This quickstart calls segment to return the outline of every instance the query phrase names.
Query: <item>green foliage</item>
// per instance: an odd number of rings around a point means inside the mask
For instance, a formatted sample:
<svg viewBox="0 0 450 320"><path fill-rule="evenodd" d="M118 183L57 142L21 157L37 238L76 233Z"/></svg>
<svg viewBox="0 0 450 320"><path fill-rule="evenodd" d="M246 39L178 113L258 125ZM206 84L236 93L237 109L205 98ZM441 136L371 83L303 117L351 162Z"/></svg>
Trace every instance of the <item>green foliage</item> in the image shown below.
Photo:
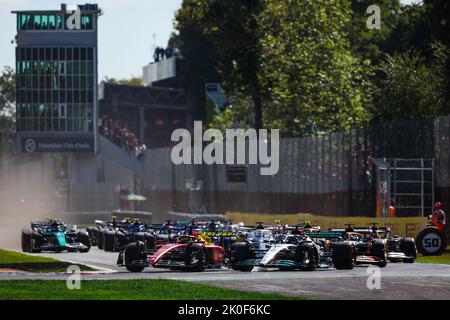
<svg viewBox="0 0 450 320"><path fill-rule="evenodd" d="M447 0L423 0L427 18L432 27L433 34L436 40L443 42L446 46L450 46L450 2Z"/></svg>
<svg viewBox="0 0 450 320"><path fill-rule="evenodd" d="M257 128L261 127L261 102L262 94L258 77L260 62L260 53L259 49L260 29L258 22L259 15L263 7L263 0L226 1L216 0L184 0L183 4L176 17L177 25L181 36L190 30L197 32L205 39L204 43L213 46L217 59L213 67L217 67L218 74L222 80L225 91L231 95L244 95L252 98L255 106L254 110L255 116L254 124ZM189 48L182 48L183 55L189 59ZM183 44L187 43L183 38ZM206 58L206 62L211 61Z"/></svg>
<svg viewBox="0 0 450 320"><path fill-rule="evenodd" d="M433 61L431 65L427 65L423 56L416 52L410 51L403 53L398 53L392 56L387 56L385 60L381 62L379 69L381 73L382 77L378 82L374 100L375 109L374 111L376 119L393 120L405 118L431 118L448 113L449 109L449 104L445 94L445 89L448 81L445 76L445 65L449 55L449 51L441 44L437 43L433 45Z"/></svg>
<svg viewBox="0 0 450 320"><path fill-rule="evenodd" d="M383 44L382 49L383 53L392 55L399 52L404 52L412 50L431 56L432 54L429 45L433 40L433 33L430 18L426 13L424 6L419 4L410 4L412 5L402 6L400 11L397 16L397 21L395 27L391 30L389 35Z"/></svg>
<svg viewBox="0 0 450 320"><path fill-rule="evenodd" d="M178 33L174 32L172 32L169 38L167 45L169 47L176 48L180 48L182 45L181 39Z"/></svg>
<svg viewBox="0 0 450 320"><path fill-rule="evenodd" d="M264 127L281 128L284 135L303 135L311 133L311 128L316 127L323 132L338 130L365 123L370 119L365 104L371 102L366 96L370 91L370 85L366 79L371 69L361 64L351 53L346 35L346 29L351 13L348 1L325 1L301 0L279 1L272 0L258 1L241 1L225 2L217 0L185 0L177 16L178 27L181 36L187 30L197 29L217 49L217 66L227 94L233 101L232 107L224 112L213 117L211 124L217 127L242 125L258 127L258 110L262 106ZM249 104L253 107L253 112L249 112Z"/></svg>
<svg viewBox="0 0 450 320"><path fill-rule="evenodd" d="M231 101L229 106L222 113L216 109L214 109L215 111L211 113L210 118L209 127L216 128L222 131L225 131L225 129L234 128L241 128L246 129L251 128L253 123L253 119L251 119L251 113L248 112L248 106L252 103L248 97L234 95L234 97Z"/></svg>
<svg viewBox="0 0 450 320"><path fill-rule="evenodd" d="M216 68L232 103L224 113L204 107L203 111L211 126L222 128L239 126L248 127L258 124L258 110L262 109L262 122L266 128L281 128L283 136L302 136L348 129L375 121L409 118L431 117L448 113L450 93L450 66L448 21L449 4L446 0L431 1L425 0L423 4L402 5L399 0L381 0L374 3L369 0L288 0L284 1L270 0L220 1L216 0L185 0L176 18L184 53L193 71L199 69L193 78L194 86L203 89L206 74L204 66L209 70ZM368 30L366 22L369 16L366 8L375 3L381 8L381 29ZM200 43L204 52L213 51L211 58L202 56L200 61L195 59L198 53L196 46ZM430 45L439 39L443 44Z"/></svg>
<svg viewBox="0 0 450 320"><path fill-rule="evenodd" d="M4 67L0 75L0 120L1 124L0 129L2 132L12 124L14 120L15 110L15 99L16 95L15 90L16 85L15 80L15 73L13 69L9 67Z"/></svg>
<svg viewBox="0 0 450 320"><path fill-rule="evenodd" d="M193 106L194 119L199 120L207 121L208 115L208 109L206 104L205 83L210 82L218 82L219 77L216 68L218 62L216 48L209 38L204 34L201 22L197 19L196 1L188 0L184 0L181 8L176 14L176 28L179 32L178 39L178 45L183 57L183 73L186 75L182 81L183 87L186 91Z"/></svg>
<svg viewBox="0 0 450 320"><path fill-rule="evenodd" d="M367 80L371 68L361 64L350 51L346 31L351 12L347 1L333 1L332 5L328 0L296 0L284 1L268 0L261 22L264 27L264 35L261 40L262 60L261 82L270 99L264 108L264 121L268 127L280 128L285 135L303 136L313 133L343 130L366 123L371 119L368 110L370 86Z"/></svg>
<svg viewBox="0 0 450 320"><path fill-rule="evenodd" d="M0 157L12 154L14 147L14 141L11 139L15 129L15 100L16 96L15 89L16 86L15 73L13 69L5 66L0 75Z"/></svg>
<svg viewBox="0 0 450 320"><path fill-rule="evenodd" d="M348 26L349 39L351 43L352 51L356 53L362 60L368 60L377 65L383 53L390 49L388 45L393 31L397 26L401 17L402 7L399 0L378 0L375 2L372 0L352 0L351 5L352 13L351 18L351 22ZM367 12L368 6L376 4L381 9L381 29L367 29L367 19L371 16Z"/></svg>
<svg viewBox="0 0 450 320"><path fill-rule="evenodd" d="M134 86L142 86L143 84L143 78L141 77L132 77L129 79L122 79L118 80L114 78L111 78L105 77L104 81L107 83L114 84L120 84Z"/></svg>

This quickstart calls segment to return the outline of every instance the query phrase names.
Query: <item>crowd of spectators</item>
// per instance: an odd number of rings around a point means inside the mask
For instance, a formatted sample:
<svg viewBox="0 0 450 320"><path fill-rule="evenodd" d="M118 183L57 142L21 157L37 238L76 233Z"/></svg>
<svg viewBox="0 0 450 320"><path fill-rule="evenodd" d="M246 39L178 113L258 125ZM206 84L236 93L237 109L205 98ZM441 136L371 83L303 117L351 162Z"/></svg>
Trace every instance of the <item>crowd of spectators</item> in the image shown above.
<svg viewBox="0 0 450 320"><path fill-rule="evenodd" d="M100 133L114 143L119 146L124 150L133 154L137 159L142 160L146 149L146 145L140 143L138 138L135 133L128 129L126 125L110 117L104 115L99 118L99 122L98 124Z"/></svg>
<svg viewBox="0 0 450 320"><path fill-rule="evenodd" d="M155 62L159 62L161 60L168 59L174 56L179 56L180 54L180 50L177 48L175 48L169 47L165 49L161 47L156 47L154 53L154 60Z"/></svg>

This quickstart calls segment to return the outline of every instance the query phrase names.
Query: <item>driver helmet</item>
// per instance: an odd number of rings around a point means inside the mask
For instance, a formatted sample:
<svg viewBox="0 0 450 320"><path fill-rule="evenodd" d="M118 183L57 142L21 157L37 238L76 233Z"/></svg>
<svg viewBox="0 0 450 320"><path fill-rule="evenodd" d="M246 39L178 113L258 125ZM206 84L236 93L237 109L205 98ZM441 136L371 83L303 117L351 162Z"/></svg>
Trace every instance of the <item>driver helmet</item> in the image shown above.
<svg viewBox="0 0 450 320"><path fill-rule="evenodd" d="M215 231L217 227L217 224L213 221L211 221L208 226L209 231Z"/></svg>

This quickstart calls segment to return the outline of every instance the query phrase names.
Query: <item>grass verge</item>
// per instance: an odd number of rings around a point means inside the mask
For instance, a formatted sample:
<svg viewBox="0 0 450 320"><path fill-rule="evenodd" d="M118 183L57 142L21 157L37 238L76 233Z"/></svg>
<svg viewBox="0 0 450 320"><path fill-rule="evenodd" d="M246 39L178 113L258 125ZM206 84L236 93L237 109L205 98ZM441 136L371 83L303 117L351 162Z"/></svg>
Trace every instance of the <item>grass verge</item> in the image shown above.
<svg viewBox="0 0 450 320"><path fill-rule="evenodd" d="M38 256L35 256L7 250L0 249L0 269L4 268L9 269L13 269L23 271L40 273L47 272L65 272L69 266L74 264L66 262L60 261L55 259ZM84 265L78 265L82 271L94 271L94 269Z"/></svg>
<svg viewBox="0 0 450 320"><path fill-rule="evenodd" d="M440 256L424 256L420 254L418 256L416 260L416 262L425 263L429 263L446 264L450 264L450 246L448 246L446 252L445 252Z"/></svg>
<svg viewBox="0 0 450 320"><path fill-rule="evenodd" d="M69 290L66 285L66 281L54 280L14 280L0 281L0 299L5 300L123 300L181 300L185 299L190 300L267 300L306 299L303 297L291 297L274 294L241 291L216 287L207 285L175 280L149 279L141 279L137 280L97 280L81 281L81 290Z"/></svg>

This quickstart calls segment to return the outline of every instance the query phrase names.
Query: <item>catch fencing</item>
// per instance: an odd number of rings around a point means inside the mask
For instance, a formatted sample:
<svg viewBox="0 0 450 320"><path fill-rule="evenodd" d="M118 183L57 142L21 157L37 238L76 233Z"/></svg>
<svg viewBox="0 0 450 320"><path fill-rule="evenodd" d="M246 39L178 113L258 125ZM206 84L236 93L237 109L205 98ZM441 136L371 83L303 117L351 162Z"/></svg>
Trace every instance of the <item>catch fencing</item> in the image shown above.
<svg viewBox="0 0 450 320"><path fill-rule="evenodd" d="M371 158L436 158L438 176L436 180L436 185L440 195L448 193L449 179L449 117L442 117L435 120L410 120L376 124L363 128L313 137L280 139L280 166L278 174L271 176L260 176L260 165L250 165L240 169L240 173L244 178L239 183L229 178L230 166L224 165L172 165L170 157L171 149L154 149L147 152L144 167L144 187L149 198L156 200L163 201L165 206L177 211L219 213L230 211L265 213L308 213L337 216L373 216L375 211L375 173ZM149 211L158 211L162 208L152 208L150 203Z"/></svg>

